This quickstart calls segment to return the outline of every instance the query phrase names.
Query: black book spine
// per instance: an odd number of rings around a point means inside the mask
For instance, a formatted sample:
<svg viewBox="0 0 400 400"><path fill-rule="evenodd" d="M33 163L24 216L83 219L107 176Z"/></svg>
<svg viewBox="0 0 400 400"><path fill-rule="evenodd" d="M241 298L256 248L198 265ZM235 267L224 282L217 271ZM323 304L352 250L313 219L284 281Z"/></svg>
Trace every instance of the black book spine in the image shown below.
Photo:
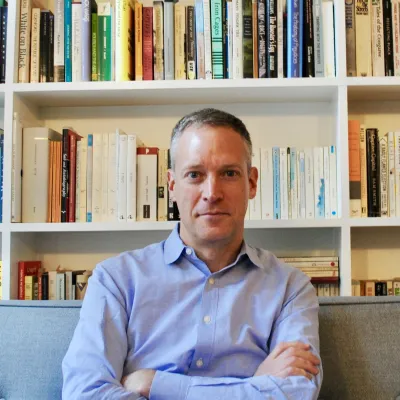
<svg viewBox="0 0 400 400"><path fill-rule="evenodd" d="M68 210L69 206L68 202L69 194L69 134L68 129L63 129L62 138L62 176L61 199L61 222L68 222Z"/></svg>
<svg viewBox="0 0 400 400"><path fill-rule="evenodd" d="M42 281L42 300L48 300L48 294L49 278L47 273L43 273L41 277Z"/></svg>
<svg viewBox="0 0 400 400"><path fill-rule="evenodd" d="M195 29L194 6L187 6L186 13L187 13L186 20L186 33L187 39L186 43L187 47L186 53L187 59L187 79L195 79L196 77L195 46Z"/></svg>
<svg viewBox="0 0 400 400"><path fill-rule="evenodd" d="M278 78L278 57L277 50L278 52L277 43L277 0L269 0L267 8L267 21L268 39L267 46L268 44L267 53L268 60L267 65L267 78Z"/></svg>
<svg viewBox="0 0 400 400"><path fill-rule="evenodd" d="M0 45L1 51L0 59L1 57L0 64L0 83L5 83L6 75L6 55L7 33L7 29L8 11L8 7L1 7L0 13L1 21L1 41Z"/></svg>
<svg viewBox="0 0 400 400"><path fill-rule="evenodd" d="M391 0L383 0L383 10L384 32L384 50L385 72L385 76L394 76L394 68L393 47L393 43L392 20L392 7Z"/></svg>
<svg viewBox="0 0 400 400"><path fill-rule="evenodd" d="M380 217L380 182L379 159L379 145L378 130L374 128L366 129L367 151L367 188L368 210L368 217Z"/></svg>
<svg viewBox="0 0 400 400"><path fill-rule="evenodd" d="M39 73L39 82L47 82L48 58L48 46L49 36L48 32L49 28L49 11L41 11L40 20L40 40Z"/></svg>
<svg viewBox="0 0 400 400"><path fill-rule="evenodd" d="M287 6L285 2L283 13L283 73L284 77L287 77L287 29Z"/></svg>
<svg viewBox="0 0 400 400"><path fill-rule="evenodd" d="M48 59L48 82L54 82L54 16L50 11L49 18L49 31L48 52L49 56Z"/></svg>
<svg viewBox="0 0 400 400"><path fill-rule="evenodd" d="M222 31L223 53L223 76L224 80L229 78L228 63L228 47L227 36L228 32L227 15L227 2L226 0L222 0Z"/></svg>
<svg viewBox="0 0 400 400"><path fill-rule="evenodd" d="M313 8L313 0L304 0L304 16L303 39L303 50L301 48L300 51L303 51L303 63L304 63L303 70L303 77L315 77L314 58L314 45L313 22L313 16L312 12Z"/></svg>
<svg viewBox="0 0 400 400"><path fill-rule="evenodd" d="M375 282L375 296L383 296L383 291L382 282Z"/></svg>
<svg viewBox="0 0 400 400"><path fill-rule="evenodd" d="M267 70L266 50L267 37L268 37L266 29L266 0L258 0L258 78L267 78L266 70Z"/></svg>

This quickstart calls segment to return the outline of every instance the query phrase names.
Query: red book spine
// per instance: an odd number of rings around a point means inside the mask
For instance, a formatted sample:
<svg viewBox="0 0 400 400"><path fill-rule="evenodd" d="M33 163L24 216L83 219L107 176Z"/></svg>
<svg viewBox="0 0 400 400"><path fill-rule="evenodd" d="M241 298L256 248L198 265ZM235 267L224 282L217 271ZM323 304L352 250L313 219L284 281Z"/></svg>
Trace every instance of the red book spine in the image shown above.
<svg viewBox="0 0 400 400"><path fill-rule="evenodd" d="M143 80L153 80L153 7L143 7Z"/></svg>
<svg viewBox="0 0 400 400"><path fill-rule="evenodd" d="M18 299L20 300L24 300L25 298L25 276L32 276L36 275L37 276L41 267L41 262L39 261L22 261L18 262L18 278L19 282L18 289Z"/></svg>

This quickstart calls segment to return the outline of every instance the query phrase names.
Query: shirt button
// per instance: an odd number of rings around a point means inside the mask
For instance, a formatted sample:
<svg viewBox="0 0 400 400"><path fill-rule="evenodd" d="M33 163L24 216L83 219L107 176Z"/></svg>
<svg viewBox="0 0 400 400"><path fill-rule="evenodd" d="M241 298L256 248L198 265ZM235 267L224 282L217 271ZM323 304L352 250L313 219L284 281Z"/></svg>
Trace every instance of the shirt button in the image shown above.
<svg viewBox="0 0 400 400"><path fill-rule="evenodd" d="M215 281L214 278L210 278L209 280L209 284L212 285L214 285Z"/></svg>
<svg viewBox="0 0 400 400"><path fill-rule="evenodd" d="M209 324L211 321L211 317L209 316L205 316L203 319L203 321L207 324Z"/></svg>
<svg viewBox="0 0 400 400"><path fill-rule="evenodd" d="M186 253L187 255L191 255L192 254L192 250L190 248L186 248Z"/></svg>
<svg viewBox="0 0 400 400"><path fill-rule="evenodd" d="M197 367L199 367L199 368L203 366L203 361L201 358L197 360L196 363Z"/></svg>

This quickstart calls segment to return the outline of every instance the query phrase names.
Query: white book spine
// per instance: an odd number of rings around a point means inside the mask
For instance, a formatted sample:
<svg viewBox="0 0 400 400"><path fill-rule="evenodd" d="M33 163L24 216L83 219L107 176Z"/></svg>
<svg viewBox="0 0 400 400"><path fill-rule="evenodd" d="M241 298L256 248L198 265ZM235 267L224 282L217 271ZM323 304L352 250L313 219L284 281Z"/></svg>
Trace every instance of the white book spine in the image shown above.
<svg viewBox="0 0 400 400"><path fill-rule="evenodd" d="M102 222L102 203L101 205L102 198L102 143L102 134L96 132L93 136L93 168L92 191L92 222Z"/></svg>
<svg viewBox="0 0 400 400"><path fill-rule="evenodd" d="M232 0L233 14L233 36L232 40L233 44L233 60L232 64L233 74L233 79L243 79L243 11L242 0Z"/></svg>
<svg viewBox="0 0 400 400"><path fill-rule="evenodd" d="M330 204L331 214L330 218L334 219L338 218L338 211L337 188L337 163L336 150L335 146L329 146L329 163L330 185Z"/></svg>
<svg viewBox="0 0 400 400"><path fill-rule="evenodd" d="M380 166L379 164L380 170L379 168L380 174L380 204L381 208L380 213L381 217L388 217L388 162L387 141L387 137L382 137L379 141L379 158Z"/></svg>
<svg viewBox="0 0 400 400"><path fill-rule="evenodd" d="M395 182L396 200L395 198L396 206L396 216L400 218L400 132L395 132L394 138L395 146Z"/></svg>
<svg viewBox="0 0 400 400"><path fill-rule="evenodd" d="M86 209L87 209L86 220L88 222L92 222L93 218L92 207L92 199L93 177L93 134L88 134L87 161L87 173L86 177L87 187L86 185L87 197L86 195L87 200Z"/></svg>
<svg viewBox="0 0 400 400"><path fill-rule="evenodd" d="M283 78L284 76L284 50L283 43L284 45L283 24L284 26L283 17L284 9L286 1L284 0L276 0L277 2L277 13L278 11L277 20L277 32L278 54L278 78Z"/></svg>
<svg viewBox="0 0 400 400"><path fill-rule="evenodd" d="M31 43L31 47L30 51L31 55L30 60L31 64L30 65L30 83L39 83L39 77L40 51L40 9L35 7L32 11L32 20Z"/></svg>
<svg viewBox="0 0 400 400"><path fill-rule="evenodd" d="M78 3L72 3L72 82L80 82L82 79L82 55L81 32L82 10L82 4Z"/></svg>
<svg viewBox="0 0 400 400"><path fill-rule="evenodd" d="M30 222L47 222L48 208L48 192L49 188L48 184L49 166L49 153L50 143L47 138L35 138L34 143L34 149L29 149L29 151L34 151L34 191L33 196L30 198L33 200L34 216L35 220Z"/></svg>
<svg viewBox="0 0 400 400"><path fill-rule="evenodd" d="M137 143L137 139L135 134L128 134L127 139L127 203L127 221L130 222L136 221L136 184L137 158L136 153Z"/></svg>
<svg viewBox="0 0 400 400"><path fill-rule="evenodd" d="M212 56L211 33L211 23L210 4L210 0L203 0L203 7L204 29L204 38L205 72L205 79L212 79Z"/></svg>
<svg viewBox="0 0 400 400"><path fill-rule="evenodd" d="M400 76L400 23L399 19L400 13L400 0L392 0L392 23L393 45L393 52L394 68L394 72L395 76Z"/></svg>
<svg viewBox="0 0 400 400"><path fill-rule="evenodd" d="M261 186L262 215L262 219L273 219L273 174L272 151L272 147L261 149L261 168L260 172Z"/></svg>
<svg viewBox="0 0 400 400"><path fill-rule="evenodd" d="M306 148L304 152L305 154L305 172L306 194L306 219L313 219L315 214L314 189L314 169L313 148Z"/></svg>
<svg viewBox="0 0 400 400"><path fill-rule="evenodd" d="M316 147L313 149L314 167L314 195L315 217L317 219L324 218L325 214L324 213L324 206L325 200L324 202L325 189L324 174L323 167L324 169L323 156L323 147Z"/></svg>
<svg viewBox="0 0 400 400"><path fill-rule="evenodd" d="M329 147L325 146L323 148L323 163L324 179L325 187L324 185L325 191L324 198L325 202L324 207L325 216L326 220L331 218L330 191L331 191L330 186L331 188L330 179L330 172Z"/></svg>
<svg viewBox="0 0 400 400"><path fill-rule="evenodd" d="M305 163L305 155L304 151L299 151L301 152L297 152L298 166L298 184L299 210L298 212L299 218L304 219L306 218L306 186Z"/></svg>
<svg viewBox="0 0 400 400"><path fill-rule="evenodd" d="M109 147L108 170L108 221L113 222L117 222L118 218L118 205L117 201L118 191L118 151L119 149L118 144L118 140L119 132L109 133Z"/></svg>
<svg viewBox="0 0 400 400"><path fill-rule="evenodd" d="M116 30L115 37L116 40L115 45L115 73L116 81L119 82L124 81L123 76L124 70L123 63L124 59L123 54L123 48L122 46L126 44L122 42L122 35L123 37L122 28L124 15L123 11L123 7L128 5L124 4L125 0L115 0L115 13L116 17L115 30Z"/></svg>
<svg viewBox="0 0 400 400"><path fill-rule="evenodd" d="M80 168L81 170L82 144L81 140L77 140L76 145L76 168L75 201L75 222L79 222L80 220L80 214L81 206L80 208L81 198L81 190L80 186L81 182L80 177L81 173Z"/></svg>
<svg viewBox="0 0 400 400"><path fill-rule="evenodd" d="M65 74L64 47L64 0L55 0L54 26L54 82L63 82L65 79L64 72Z"/></svg>
<svg viewBox="0 0 400 400"><path fill-rule="evenodd" d="M119 135L119 139L118 144L119 148L118 153L118 207L117 205L118 213L118 221L122 222L126 222L127 218L127 144L128 136L124 133Z"/></svg>
<svg viewBox="0 0 400 400"><path fill-rule="evenodd" d="M80 194L80 205L79 218L79 222L87 222L87 161L88 145L88 141L86 137L84 137L77 143L80 143L80 157L79 176L77 173L77 180L79 180Z"/></svg>
<svg viewBox="0 0 400 400"><path fill-rule="evenodd" d="M11 213L11 222L21 222L21 202L22 182L21 178L22 162L22 131L23 127L19 115L15 112L13 118L12 152L12 178Z"/></svg>
<svg viewBox="0 0 400 400"><path fill-rule="evenodd" d="M290 149L290 192L291 214L291 219L298 219L299 202L298 195L298 180L297 157L297 153L296 148L292 147Z"/></svg>
<svg viewBox="0 0 400 400"><path fill-rule="evenodd" d="M389 204L389 216L392 217L396 216L396 173L395 168L396 164L395 157L395 149L394 132L387 132L388 146L388 168L389 172L388 177Z"/></svg>
<svg viewBox="0 0 400 400"><path fill-rule="evenodd" d="M324 61L324 65L325 77L335 77L335 56L334 33L334 27L333 23L334 19L333 14L333 0L323 0L322 3L322 9L323 31L323 41Z"/></svg>
<svg viewBox="0 0 400 400"><path fill-rule="evenodd" d="M261 194L260 179L260 175L257 184L257 190L256 195L253 200L252 198L250 201L250 208L251 206L250 215L250 219L253 220L261 220ZM255 148L257 149L253 149L252 162L252 166L256 167L260 174L261 167L260 164L261 164L260 157L260 148Z"/></svg>
<svg viewBox="0 0 400 400"><path fill-rule="evenodd" d="M102 158L103 162L102 163L103 167L102 172L102 212L101 210L102 216L102 222L108 221L108 170L106 166L108 166L109 148L109 133L102 133Z"/></svg>
<svg viewBox="0 0 400 400"><path fill-rule="evenodd" d="M280 189L281 211L281 219L289 219L288 202L288 184L287 161L287 148L283 146L280 150Z"/></svg>
<svg viewBox="0 0 400 400"><path fill-rule="evenodd" d="M31 39L31 26L32 20L31 16L32 10L32 4L30 0L21 0L20 14L19 39L18 69L18 83L30 83L30 61Z"/></svg>
<svg viewBox="0 0 400 400"><path fill-rule="evenodd" d="M372 0L372 6L371 10L372 14L371 18L372 22L372 68L373 76L385 76L384 51L384 36L383 13L382 0Z"/></svg>

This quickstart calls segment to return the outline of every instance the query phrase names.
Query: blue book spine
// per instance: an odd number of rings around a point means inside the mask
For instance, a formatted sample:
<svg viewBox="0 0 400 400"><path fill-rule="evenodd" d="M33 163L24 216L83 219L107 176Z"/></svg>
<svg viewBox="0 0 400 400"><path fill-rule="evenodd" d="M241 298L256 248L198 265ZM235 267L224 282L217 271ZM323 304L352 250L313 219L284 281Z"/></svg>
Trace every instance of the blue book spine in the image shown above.
<svg viewBox="0 0 400 400"><path fill-rule="evenodd" d="M273 147L273 193L274 215L274 219L280 219L281 215L280 192L280 147Z"/></svg>
<svg viewBox="0 0 400 400"><path fill-rule="evenodd" d="M72 7L71 0L65 0L64 7L64 36L65 44L64 42L65 66L65 82L72 82L72 51L71 53L72 47Z"/></svg>
<svg viewBox="0 0 400 400"><path fill-rule="evenodd" d="M287 38L288 42L287 49L287 78L296 77L300 77L300 55L301 51L300 44L301 35L300 24L300 0L288 0L287 7Z"/></svg>
<svg viewBox="0 0 400 400"><path fill-rule="evenodd" d="M3 186L4 166L4 134L1 134L0 137L0 223L4 222L3 221Z"/></svg>
<svg viewBox="0 0 400 400"><path fill-rule="evenodd" d="M88 222L92 222L92 187L93 165L93 134L88 134L87 140L88 145L87 154L87 177L90 177L87 181L86 196L87 194L87 212L86 221Z"/></svg>

